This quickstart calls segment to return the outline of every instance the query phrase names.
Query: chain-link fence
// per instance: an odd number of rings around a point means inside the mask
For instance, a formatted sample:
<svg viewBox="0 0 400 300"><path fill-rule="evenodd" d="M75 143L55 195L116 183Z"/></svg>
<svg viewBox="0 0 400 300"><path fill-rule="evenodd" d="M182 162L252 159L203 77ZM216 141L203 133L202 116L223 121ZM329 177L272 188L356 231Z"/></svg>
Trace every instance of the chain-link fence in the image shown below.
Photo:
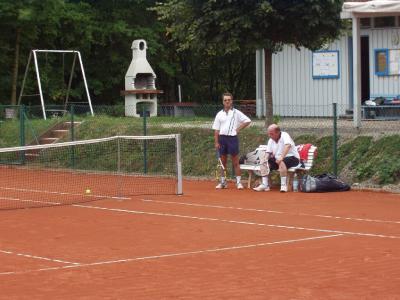
<svg viewBox="0 0 400 300"><path fill-rule="evenodd" d="M46 120L44 120L42 106L0 106L0 147L6 147L98 138L117 135L152 135L178 133L182 134L183 171L185 176L211 176L215 163L214 139L211 127L216 113L223 108L218 104L175 104L158 105L156 117L148 117L149 113L145 105L137 109L140 113L140 117L126 117L125 113L128 108L123 105L105 106L93 106L94 116L92 116L90 107L86 105L71 104L64 106L46 106ZM400 120L363 119L361 128L355 128L352 117L343 114L344 108L338 107L333 105L305 106L301 108L305 116L298 116L299 109L295 107L284 107L274 106L274 121L280 125L281 129L288 132L297 144L310 143L318 145L318 156L313 173L336 172L350 182L370 179L374 182L398 182L400 175L400 143L394 142L399 139ZM252 120L251 126L240 133L240 153L244 154L254 150L258 145L267 143L265 120L256 118L255 104L239 103L235 106L248 115ZM360 160L368 161L371 150L379 157L387 157L374 147L387 142L392 152L391 160L387 163L392 167L387 170L380 170L381 175L369 172ZM354 163L359 165L358 169L353 168ZM389 180L384 173L391 174ZM352 150L358 153L358 157Z"/></svg>

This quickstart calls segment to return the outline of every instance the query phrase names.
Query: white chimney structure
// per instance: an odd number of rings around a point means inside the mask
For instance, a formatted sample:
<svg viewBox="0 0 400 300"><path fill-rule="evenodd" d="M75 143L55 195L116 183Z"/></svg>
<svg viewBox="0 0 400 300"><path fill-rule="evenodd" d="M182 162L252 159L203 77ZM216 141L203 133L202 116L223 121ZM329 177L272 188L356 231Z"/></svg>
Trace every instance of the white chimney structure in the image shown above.
<svg viewBox="0 0 400 300"><path fill-rule="evenodd" d="M128 116L140 117L142 112L143 111L138 111L137 105L140 103L146 105L146 113L149 112L151 116L157 116L157 95L164 92L160 90L156 90L155 83L156 76L146 57L147 44L145 40L142 39L138 40L134 40L132 44L132 60L125 76L125 90L120 93L125 96L125 115Z"/></svg>

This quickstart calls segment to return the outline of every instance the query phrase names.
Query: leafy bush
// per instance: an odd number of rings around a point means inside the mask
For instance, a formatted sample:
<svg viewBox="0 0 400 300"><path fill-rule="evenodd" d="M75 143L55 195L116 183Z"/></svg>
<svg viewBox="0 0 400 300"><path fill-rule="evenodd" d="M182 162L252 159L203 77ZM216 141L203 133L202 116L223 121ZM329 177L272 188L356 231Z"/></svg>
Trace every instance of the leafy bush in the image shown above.
<svg viewBox="0 0 400 300"><path fill-rule="evenodd" d="M371 144L368 150L355 162L353 167L356 171L356 177L360 180L371 180L375 183L381 184L394 183L399 181L400 173L400 162L399 158L400 154L400 135L394 135L385 137Z"/></svg>

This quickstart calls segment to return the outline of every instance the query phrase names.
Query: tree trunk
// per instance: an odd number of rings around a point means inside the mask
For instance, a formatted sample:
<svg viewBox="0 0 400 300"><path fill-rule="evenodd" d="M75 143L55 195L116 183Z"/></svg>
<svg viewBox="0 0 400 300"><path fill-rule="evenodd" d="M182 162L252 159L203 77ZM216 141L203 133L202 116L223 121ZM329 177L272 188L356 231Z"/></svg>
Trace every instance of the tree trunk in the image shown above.
<svg viewBox="0 0 400 300"><path fill-rule="evenodd" d="M266 104L265 102L266 111L265 126L266 128L271 124L273 123L273 109L272 88L272 51L267 49L264 49L265 55L265 98Z"/></svg>
<svg viewBox="0 0 400 300"><path fill-rule="evenodd" d="M17 28L16 32L15 49L15 57L12 74L12 82L11 101L11 105L16 105L17 103L17 96L16 98L17 90L18 71L19 67L19 57L20 45L20 41L21 29Z"/></svg>

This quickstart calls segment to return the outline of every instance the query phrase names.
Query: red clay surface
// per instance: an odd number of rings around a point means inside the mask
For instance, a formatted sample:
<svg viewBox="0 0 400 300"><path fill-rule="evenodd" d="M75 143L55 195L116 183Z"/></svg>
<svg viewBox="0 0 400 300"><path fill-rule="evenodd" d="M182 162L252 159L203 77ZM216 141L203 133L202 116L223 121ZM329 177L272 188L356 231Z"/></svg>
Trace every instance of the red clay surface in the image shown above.
<svg viewBox="0 0 400 300"><path fill-rule="evenodd" d="M158 177L149 175L145 177L141 174L113 174L109 172L92 172L92 173L74 170L52 169L42 169L28 168L16 166L0 166L0 210L7 209L50 206L60 204L69 204L87 202L95 200L116 197L130 197L135 195L156 194L176 194L177 186L177 179L170 177ZM20 199L21 192L24 196ZM85 193L87 189L91 193Z"/></svg>
<svg viewBox="0 0 400 300"><path fill-rule="evenodd" d="M124 201L108 199L67 206L0 211L0 299L400 299L400 195L384 193L351 191L352 192L316 194L292 193L281 194L276 189L270 192L257 193L250 190L236 191L232 184L228 190L215 191L214 182L198 181L185 181L183 196L136 196ZM20 200L33 196L27 191L18 195ZM6 198L4 191L0 191L2 197Z"/></svg>

